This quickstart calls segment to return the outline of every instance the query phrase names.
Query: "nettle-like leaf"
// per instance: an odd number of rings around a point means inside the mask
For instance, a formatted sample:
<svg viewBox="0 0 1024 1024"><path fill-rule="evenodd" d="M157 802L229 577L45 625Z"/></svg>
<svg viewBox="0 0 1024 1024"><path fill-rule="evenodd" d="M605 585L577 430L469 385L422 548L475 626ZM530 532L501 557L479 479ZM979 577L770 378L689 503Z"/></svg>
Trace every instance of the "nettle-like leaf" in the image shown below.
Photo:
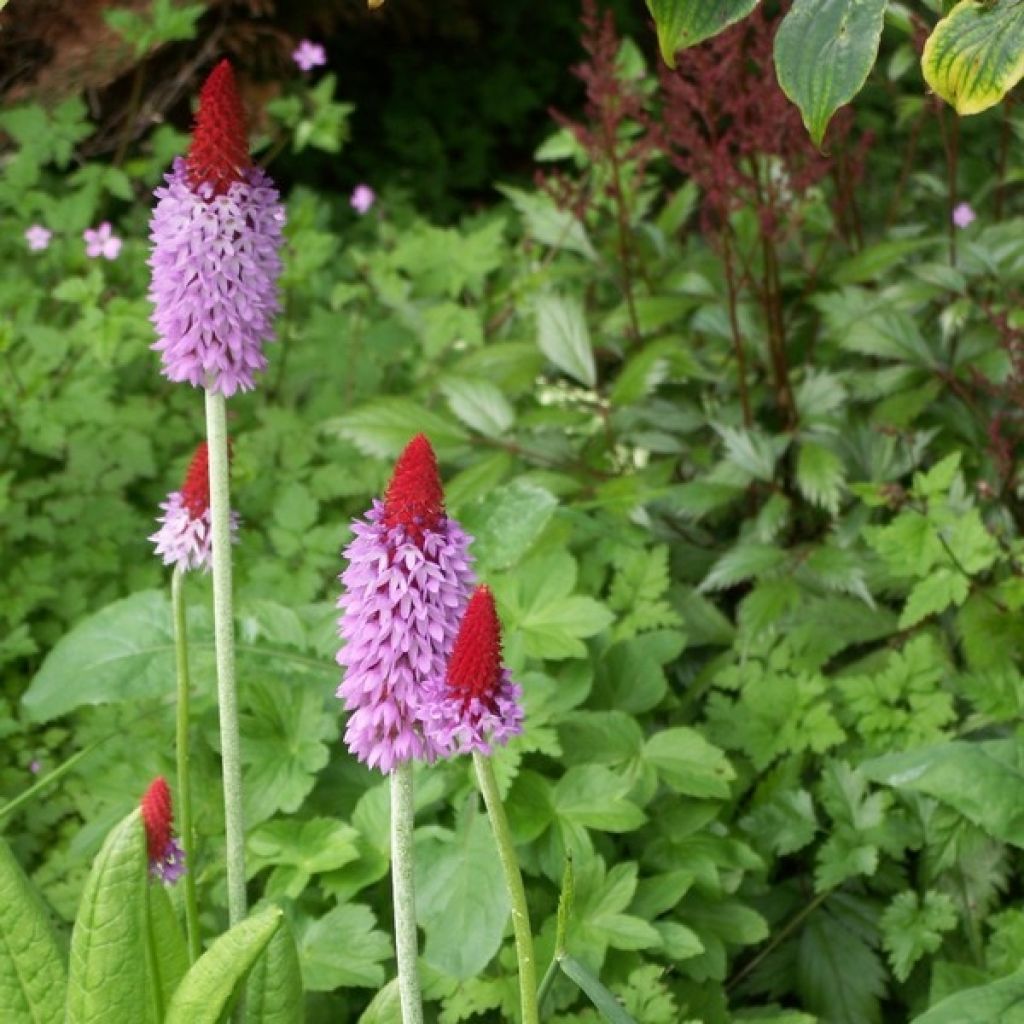
<svg viewBox="0 0 1024 1024"><path fill-rule="evenodd" d="M662 545L645 551L625 548L616 559L616 572L611 584L608 600L609 607L621 616L612 633L616 639L627 639L648 630L677 627L682 624L679 614L664 597L670 585L669 568L669 552L667 546Z"/></svg>
<svg viewBox="0 0 1024 1024"><path fill-rule="evenodd" d="M942 944L943 934L957 927L958 917L952 901L948 895L929 889L922 900L915 891L907 891L897 894L883 914L880 922L883 934L883 944L887 952L895 976L901 981L905 981L916 963L925 955L936 952Z"/></svg>
<svg viewBox="0 0 1024 1024"><path fill-rule="evenodd" d="M859 92L875 62L881 36L887 0L796 0L783 19L775 38L774 54L779 83L786 95L799 107L805 125L816 145L822 144L829 121L837 109L851 100Z"/></svg>
<svg viewBox="0 0 1024 1024"><path fill-rule="evenodd" d="M921 61L922 70L928 86L954 107L959 115L977 114L997 104L1024 76L1024 6L1017 0L961 0L936 26L926 42Z"/></svg>

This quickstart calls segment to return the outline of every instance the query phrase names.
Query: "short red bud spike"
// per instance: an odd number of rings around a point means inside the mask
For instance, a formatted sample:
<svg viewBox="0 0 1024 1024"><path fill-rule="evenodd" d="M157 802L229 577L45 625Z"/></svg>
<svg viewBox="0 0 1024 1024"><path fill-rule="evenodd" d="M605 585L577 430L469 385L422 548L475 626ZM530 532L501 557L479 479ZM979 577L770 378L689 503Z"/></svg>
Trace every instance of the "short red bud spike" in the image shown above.
<svg viewBox="0 0 1024 1024"><path fill-rule="evenodd" d="M194 190L206 185L211 186L214 196L226 193L232 184L243 179L243 172L251 165L244 109L230 62L224 58L211 72L200 91L198 112L186 161L189 180Z"/></svg>
<svg viewBox="0 0 1024 1024"><path fill-rule="evenodd" d="M209 469L207 441L203 441L198 444L188 468L181 490L182 502L187 509L192 519L198 519L206 513L210 506Z"/></svg>
<svg viewBox="0 0 1024 1024"><path fill-rule="evenodd" d="M418 433L408 444L399 457L384 499L384 523L389 529L401 525L411 537L417 537L425 530L435 530L444 516L443 491L436 456L426 436Z"/></svg>
<svg viewBox="0 0 1024 1024"><path fill-rule="evenodd" d="M476 698L487 701L499 684L502 669L501 628L492 593L486 585L480 585L473 593L467 606L447 669L447 681L450 692L466 699Z"/></svg>
<svg viewBox="0 0 1024 1024"><path fill-rule="evenodd" d="M160 775L153 781L141 800L141 812L147 839L147 848L150 870L153 876L172 884L180 878L185 869L183 850L173 835L173 816L170 791L165 779Z"/></svg>

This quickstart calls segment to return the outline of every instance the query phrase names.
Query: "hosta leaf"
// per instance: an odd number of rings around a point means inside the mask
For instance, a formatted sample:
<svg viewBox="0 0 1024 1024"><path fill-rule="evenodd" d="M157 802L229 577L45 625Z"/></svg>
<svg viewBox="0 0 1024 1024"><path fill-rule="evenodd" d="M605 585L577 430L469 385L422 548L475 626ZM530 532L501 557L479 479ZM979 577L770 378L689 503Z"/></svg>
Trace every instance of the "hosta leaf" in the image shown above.
<svg viewBox="0 0 1024 1024"><path fill-rule="evenodd" d="M647 0L647 5L655 22L662 57L670 67L675 67L675 55L678 50L693 46L705 39L712 37L731 24L746 16L757 6L758 0Z"/></svg>
<svg viewBox="0 0 1024 1024"><path fill-rule="evenodd" d="M240 984L244 982L253 966L282 923L283 912L275 905L253 914L220 936L192 966L177 989L167 1011L165 1024L219 1024Z"/></svg>
<svg viewBox="0 0 1024 1024"><path fill-rule="evenodd" d="M780 87L799 108L805 124L815 143L820 146L832 115L859 92L876 59L888 0L795 0L776 33L774 48L775 61Z"/></svg>
<svg viewBox="0 0 1024 1024"><path fill-rule="evenodd" d="M962 0L939 22L926 42L922 57L922 70L927 84L962 115L979 113L996 104L1024 75L1024 4L1017 0L992 0L988 2Z"/></svg>
<svg viewBox="0 0 1024 1024"><path fill-rule="evenodd" d="M33 1024L49 1024L62 1019L67 981L62 954L58 946L44 903L22 871L6 843L0 838L0 1020Z"/></svg>
<svg viewBox="0 0 1024 1024"><path fill-rule="evenodd" d="M152 1006L147 988L147 969L144 938L145 887L147 883L147 859L145 835L139 811L134 811L119 823L109 834L94 862L82 894L71 940L66 1024L139 1024L152 1018Z"/></svg>

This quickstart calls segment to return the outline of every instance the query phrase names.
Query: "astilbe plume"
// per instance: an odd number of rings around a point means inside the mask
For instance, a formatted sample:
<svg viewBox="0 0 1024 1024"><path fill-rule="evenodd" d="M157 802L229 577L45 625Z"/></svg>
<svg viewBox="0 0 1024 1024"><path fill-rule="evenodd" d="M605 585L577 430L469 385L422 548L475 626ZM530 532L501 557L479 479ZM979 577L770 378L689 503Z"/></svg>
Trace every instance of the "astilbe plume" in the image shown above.
<svg viewBox="0 0 1024 1024"><path fill-rule="evenodd" d="M456 521L446 516L435 454L425 436L416 435L401 454L383 502L375 501L364 519L353 522L354 539L343 552L349 563L341 576L339 633L346 642L336 658L346 671L337 693L350 713L344 740L357 759L388 774L397 763L413 759L434 760L439 750L425 734L420 716L422 698L433 681L442 679L472 583L468 537Z"/></svg>
<svg viewBox="0 0 1024 1024"><path fill-rule="evenodd" d="M157 518L160 528L148 538L155 544L156 552L166 565L173 565L182 571L197 569L210 570L212 557L212 534L210 500L208 452L207 441L202 441L197 447L190 463L181 490L169 493L167 501L160 504L163 514ZM232 511L230 519L232 539L237 541L238 515Z"/></svg>
<svg viewBox="0 0 1024 1024"><path fill-rule="evenodd" d="M492 744L504 745L514 735L522 732L523 712L520 703L522 692L502 663L501 628L492 593L486 585L481 585L474 592L465 611L444 680L431 682L422 712L426 733L443 753L492 752Z"/></svg>
<svg viewBox="0 0 1024 1024"><path fill-rule="evenodd" d="M153 781L141 800L141 812L147 840L147 851L151 876L172 885L183 875L186 869L184 852L180 844L173 834L173 815L170 791L165 779L161 775Z"/></svg>
<svg viewBox="0 0 1024 1024"><path fill-rule="evenodd" d="M201 89L198 112L188 157L176 159L164 185L156 190L157 203L151 221L151 284L149 296L154 306L152 318L160 338L152 347L161 353L164 374L172 381L186 381L226 396L254 387L253 374L267 366L262 345L273 338L273 319L280 308L277 293L284 210L270 178L249 160L244 112L230 63L225 59L216 66Z"/></svg>

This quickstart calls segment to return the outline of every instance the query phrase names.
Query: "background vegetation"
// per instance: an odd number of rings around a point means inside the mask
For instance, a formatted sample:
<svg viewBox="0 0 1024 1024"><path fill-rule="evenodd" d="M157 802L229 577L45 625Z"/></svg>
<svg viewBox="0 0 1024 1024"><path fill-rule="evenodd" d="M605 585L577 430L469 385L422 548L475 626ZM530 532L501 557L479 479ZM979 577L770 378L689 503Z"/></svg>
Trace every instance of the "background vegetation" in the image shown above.
<svg viewBox="0 0 1024 1024"><path fill-rule="evenodd" d="M334 70L281 74L258 119L262 155L288 192L285 312L262 387L232 402L234 498L243 523L236 559L251 893L284 902L299 943L310 1021L394 1022L385 783L349 758L340 740L334 603L348 525L383 487L395 454L420 429L440 451L450 510L465 523L505 621L507 661L525 688L527 731L496 759L524 866L542 961L551 956L564 857L571 852L577 879L569 948L619 994L639 1024L740 1021L847 1024L964 1020L955 993L986 983L1019 999L1024 930L1020 882L1022 499L1018 460L1024 368L1018 290L1024 251L1016 162L1020 126L1011 103L962 122L927 93L917 64L924 22L893 20L866 88L815 149L771 70L772 5L666 68L637 4L619 28L591 4L549 12L537 36L579 29L559 71L507 4L474 62L384 58L347 71L345 38L326 39ZM177 486L201 429L196 394L159 378L146 297L148 195L184 142L185 106L119 151L89 149L111 126L77 97L2 109L0 337L0 626L1 796L8 801L77 752L90 751L56 784L0 822L59 919L71 920L91 856L155 774L172 770L173 667L166 576L147 541L160 500ZM464 760L420 773L418 849L426 990L438 1023L511 1020L517 999L511 938L497 860ZM201 911L211 929L225 921L208 579L189 580L198 722L196 755ZM114 26L141 55L200 50L205 22L155 1L149 16ZM558 1024L596 1021L571 984L557 982L548 1008ZM108 220L125 243L115 260L87 258L81 232ZM359 180L379 193L365 217L347 202ZM29 251L23 233L35 223L55 232L47 250Z"/></svg>

